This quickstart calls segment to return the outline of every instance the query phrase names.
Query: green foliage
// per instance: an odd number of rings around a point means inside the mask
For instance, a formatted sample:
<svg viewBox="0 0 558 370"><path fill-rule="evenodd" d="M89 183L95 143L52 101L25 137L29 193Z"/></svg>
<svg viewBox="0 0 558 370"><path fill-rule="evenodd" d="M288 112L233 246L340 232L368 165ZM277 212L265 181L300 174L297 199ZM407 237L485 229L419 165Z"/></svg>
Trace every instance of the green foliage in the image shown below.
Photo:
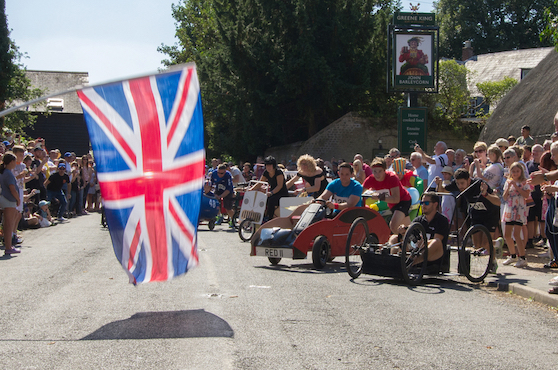
<svg viewBox="0 0 558 370"><path fill-rule="evenodd" d="M10 38L5 13L5 0L0 0L0 111L7 109L20 103L40 97L44 91L37 89L31 89L31 82L25 75L25 68L22 62L24 56L15 44ZM23 133L22 128L33 124L37 117L24 109L10 114L4 117L0 118L0 128L6 127L15 132Z"/></svg>
<svg viewBox="0 0 558 370"><path fill-rule="evenodd" d="M550 40L538 37L546 26L545 9L551 9L555 15L558 8L553 0L539 0L535 1L515 0L473 0L465 2L458 0L440 0L435 4L440 30L440 56L444 57L460 59L464 40L471 40L476 54L546 46L551 46Z"/></svg>
<svg viewBox="0 0 558 370"><path fill-rule="evenodd" d="M558 0L554 0L554 5L553 9L549 7L544 10L545 29L541 32L540 37L541 42L549 42L553 45L555 45L555 48L558 52L558 18L556 10L558 7Z"/></svg>
<svg viewBox="0 0 558 370"><path fill-rule="evenodd" d="M451 124L456 125L464 110L468 103L470 96L467 85L467 68L453 60L447 60L439 62L439 93L436 100L438 104L437 109L442 117L448 120Z"/></svg>
<svg viewBox="0 0 558 370"><path fill-rule="evenodd" d="M380 112L389 98L385 91L386 27L393 10L389 2L374 0L210 0L186 0L173 7L173 15L177 22L178 45L159 47L169 58L165 63L172 64L193 61L197 64L201 83L208 154L229 154L237 158L247 158L262 154L267 147L303 140L349 111Z"/></svg>
<svg viewBox="0 0 558 370"><path fill-rule="evenodd" d="M484 102L489 105L495 104L504 96L516 85L517 85L518 81L511 77L505 76L503 80L497 81L489 81L475 84L476 86L484 98Z"/></svg>

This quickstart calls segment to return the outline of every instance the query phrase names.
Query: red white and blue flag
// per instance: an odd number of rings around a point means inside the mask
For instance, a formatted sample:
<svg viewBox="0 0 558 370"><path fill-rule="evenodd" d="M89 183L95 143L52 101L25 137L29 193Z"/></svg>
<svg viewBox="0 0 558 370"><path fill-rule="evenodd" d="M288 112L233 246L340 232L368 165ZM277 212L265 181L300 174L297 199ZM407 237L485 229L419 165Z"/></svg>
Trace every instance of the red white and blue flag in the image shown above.
<svg viewBox="0 0 558 370"><path fill-rule="evenodd" d="M84 113L94 153L100 187L113 246L116 256L134 284L144 282L169 280L184 273L198 263L196 230L199 216L205 165L201 96L195 65L189 64L180 69L150 76L85 88L78 93Z"/></svg>

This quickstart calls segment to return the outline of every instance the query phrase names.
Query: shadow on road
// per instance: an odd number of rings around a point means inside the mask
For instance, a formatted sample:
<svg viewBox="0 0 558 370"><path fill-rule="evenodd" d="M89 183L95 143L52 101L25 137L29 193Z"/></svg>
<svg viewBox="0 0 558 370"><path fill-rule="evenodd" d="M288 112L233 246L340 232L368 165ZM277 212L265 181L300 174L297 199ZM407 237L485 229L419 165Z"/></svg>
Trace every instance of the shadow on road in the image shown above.
<svg viewBox="0 0 558 370"><path fill-rule="evenodd" d="M442 277L425 276L422 282L415 286L408 285L402 280L389 277L381 277L373 278L361 277L358 279L353 279L349 280L354 284L372 286L370 287L384 285L384 284L404 287L413 292L424 294L439 294L443 293L447 290L460 291L466 292L478 289L480 289L479 285L477 284L465 282L460 282L447 278Z"/></svg>
<svg viewBox="0 0 558 370"><path fill-rule="evenodd" d="M105 325L80 340L104 340L127 339L150 339L173 338L218 337L234 337L234 331L226 321L217 316L202 309L197 310L170 311L164 312L140 312L127 319L113 322Z"/></svg>
<svg viewBox="0 0 558 370"><path fill-rule="evenodd" d="M315 274L347 273L344 263L338 262L332 261L334 262L328 262L324 268L320 270L316 269L312 263L292 264L288 265L279 263L278 265L274 266L270 265L266 266L254 266L255 268L262 269L273 270L292 273Z"/></svg>

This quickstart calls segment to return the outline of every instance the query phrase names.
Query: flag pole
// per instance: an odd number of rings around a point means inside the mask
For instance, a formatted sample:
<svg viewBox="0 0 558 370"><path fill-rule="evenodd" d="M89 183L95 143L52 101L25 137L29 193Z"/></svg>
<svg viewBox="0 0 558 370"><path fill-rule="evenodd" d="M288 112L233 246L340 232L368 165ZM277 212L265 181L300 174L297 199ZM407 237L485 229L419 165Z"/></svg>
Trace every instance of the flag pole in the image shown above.
<svg viewBox="0 0 558 370"><path fill-rule="evenodd" d="M158 72L146 73L137 75L122 79L115 79L110 81L89 85L91 84L83 85L77 85L73 87L66 90L61 91L45 96L29 101L17 106L10 108L0 112L0 118L15 111L28 106L44 101L50 98L66 94L75 92L82 89L114 83L120 82L124 80L129 80L148 76L155 75L161 73L170 72L182 69L191 66L195 66L195 63L192 62L188 63L180 64L168 66L166 70L159 70Z"/></svg>
<svg viewBox="0 0 558 370"><path fill-rule="evenodd" d="M84 88L84 85L77 85L69 89L61 91L48 95L29 101L17 106L15 106L0 112L0 118L20 109L29 106L46 100L50 98L66 94L71 93Z"/></svg>

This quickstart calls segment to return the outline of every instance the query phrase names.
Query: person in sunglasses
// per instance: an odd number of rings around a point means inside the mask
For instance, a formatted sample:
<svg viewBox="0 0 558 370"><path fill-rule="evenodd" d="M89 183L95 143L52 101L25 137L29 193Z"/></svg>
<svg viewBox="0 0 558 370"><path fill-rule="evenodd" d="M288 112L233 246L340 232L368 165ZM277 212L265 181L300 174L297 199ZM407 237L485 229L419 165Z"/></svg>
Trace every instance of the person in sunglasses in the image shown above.
<svg viewBox="0 0 558 370"><path fill-rule="evenodd" d="M428 241L428 261L438 261L443 257L444 251L447 245L449 233L449 220L439 212L440 198L435 192L427 192L423 194L421 205L423 214L415 218L412 222L419 222L424 228L426 232ZM389 242L394 244L401 240L408 227L403 224L398 227L397 233L391 236ZM396 250L392 249L392 253L398 252L398 247ZM416 263L422 262L419 259Z"/></svg>

